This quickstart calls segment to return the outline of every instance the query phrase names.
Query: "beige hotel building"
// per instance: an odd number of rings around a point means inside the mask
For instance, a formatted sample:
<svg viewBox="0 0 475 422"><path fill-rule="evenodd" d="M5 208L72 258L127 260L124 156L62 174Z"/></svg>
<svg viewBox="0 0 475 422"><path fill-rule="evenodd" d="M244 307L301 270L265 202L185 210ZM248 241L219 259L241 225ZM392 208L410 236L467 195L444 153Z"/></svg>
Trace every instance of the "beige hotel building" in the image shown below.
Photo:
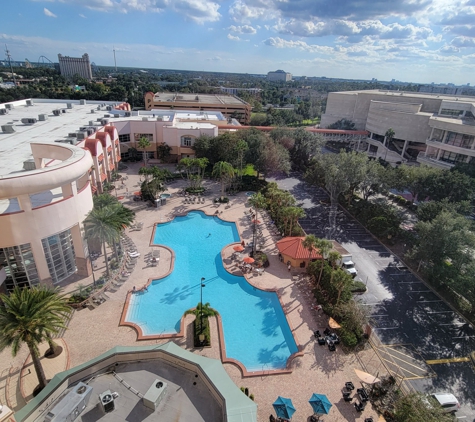
<svg viewBox="0 0 475 422"><path fill-rule="evenodd" d="M422 164L448 169L458 163L475 163L475 97L443 95L426 93L372 90L329 93L327 103L326 111L321 120L321 127L325 129L329 125L343 118L350 120L355 123L357 130L365 130L369 132L367 139L359 147L371 155L385 158L391 162L417 161ZM395 135L389 146L385 134L390 127L394 130Z"/></svg>
<svg viewBox="0 0 475 422"><path fill-rule="evenodd" d="M130 104L79 100L28 99L0 105L0 291L8 291L17 286L26 286L40 283L55 284L66 281L75 273L84 276L91 275L91 262L84 234L83 222L93 206L93 193L102 191L103 184L111 180L111 172L117 169L121 156L126 156L130 147L135 147L139 137L146 136L151 142L148 152L153 161L157 156L157 146L164 143L170 146L173 161L194 154L192 147L196 138L203 135L217 136L219 126L240 125L235 121L230 121L219 112L169 111L130 111Z"/></svg>

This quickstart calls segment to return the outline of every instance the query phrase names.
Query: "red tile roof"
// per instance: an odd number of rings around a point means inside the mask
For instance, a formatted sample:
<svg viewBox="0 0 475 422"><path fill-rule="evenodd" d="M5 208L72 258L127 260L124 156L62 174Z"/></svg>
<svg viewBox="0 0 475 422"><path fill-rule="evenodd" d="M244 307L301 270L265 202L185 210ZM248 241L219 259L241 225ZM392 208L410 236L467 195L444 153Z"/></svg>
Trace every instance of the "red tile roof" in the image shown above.
<svg viewBox="0 0 475 422"><path fill-rule="evenodd" d="M303 243L304 237L285 237L277 242L277 247L280 253L288 256L295 259L308 259L309 257L309 250L303 247ZM317 249L313 249L311 254L310 259L321 259L322 257L317 251Z"/></svg>

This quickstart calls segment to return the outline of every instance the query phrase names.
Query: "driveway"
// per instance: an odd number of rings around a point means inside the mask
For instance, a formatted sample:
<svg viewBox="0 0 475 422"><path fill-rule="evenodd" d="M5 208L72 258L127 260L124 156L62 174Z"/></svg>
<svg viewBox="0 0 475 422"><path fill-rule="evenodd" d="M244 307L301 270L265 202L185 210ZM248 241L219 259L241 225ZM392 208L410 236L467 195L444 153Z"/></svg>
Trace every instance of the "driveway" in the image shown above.
<svg viewBox="0 0 475 422"><path fill-rule="evenodd" d="M469 324L438 296L354 219L339 209L336 217L337 225L333 238L343 245L352 255L360 278L367 286L367 292L359 297L360 302L369 308L373 330L379 338L383 346L379 350L380 356L395 374L405 377L413 388L425 392L445 391L452 392L459 400L462 406L456 416L461 419L475 420L475 379L474 368L471 362L464 359L475 349L475 328ZM329 198L322 189L310 186L300 180L298 174L292 174L286 178L269 179L278 183L281 189L289 190L306 212L306 217L300 220L300 224L307 234L312 234L322 238L329 238ZM436 361L428 365L425 361Z"/></svg>

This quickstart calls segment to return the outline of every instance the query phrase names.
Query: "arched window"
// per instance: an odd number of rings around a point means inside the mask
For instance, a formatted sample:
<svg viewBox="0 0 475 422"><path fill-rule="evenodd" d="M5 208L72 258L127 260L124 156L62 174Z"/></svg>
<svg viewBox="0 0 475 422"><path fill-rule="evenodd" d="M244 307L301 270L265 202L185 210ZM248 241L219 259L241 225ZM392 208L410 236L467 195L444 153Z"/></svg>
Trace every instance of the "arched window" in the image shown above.
<svg viewBox="0 0 475 422"><path fill-rule="evenodd" d="M181 137L181 146L188 147L192 147L194 143L195 138L191 136L187 135Z"/></svg>

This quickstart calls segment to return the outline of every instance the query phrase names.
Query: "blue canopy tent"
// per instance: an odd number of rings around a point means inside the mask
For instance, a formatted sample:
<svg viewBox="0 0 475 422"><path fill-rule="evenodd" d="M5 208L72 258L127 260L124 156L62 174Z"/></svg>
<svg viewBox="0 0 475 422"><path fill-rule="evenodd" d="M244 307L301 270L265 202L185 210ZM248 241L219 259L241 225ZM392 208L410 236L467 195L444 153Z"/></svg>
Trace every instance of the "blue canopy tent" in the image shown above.
<svg viewBox="0 0 475 422"><path fill-rule="evenodd" d="M324 414L328 414L332 406L332 404L328 399L326 395L318 394L314 393L310 399L309 402L315 414L323 415Z"/></svg>
<svg viewBox="0 0 475 422"><path fill-rule="evenodd" d="M277 417L284 419L290 420L295 412L296 410L293 405L291 399L285 398L279 396L278 398L273 404L274 409L277 415Z"/></svg>

